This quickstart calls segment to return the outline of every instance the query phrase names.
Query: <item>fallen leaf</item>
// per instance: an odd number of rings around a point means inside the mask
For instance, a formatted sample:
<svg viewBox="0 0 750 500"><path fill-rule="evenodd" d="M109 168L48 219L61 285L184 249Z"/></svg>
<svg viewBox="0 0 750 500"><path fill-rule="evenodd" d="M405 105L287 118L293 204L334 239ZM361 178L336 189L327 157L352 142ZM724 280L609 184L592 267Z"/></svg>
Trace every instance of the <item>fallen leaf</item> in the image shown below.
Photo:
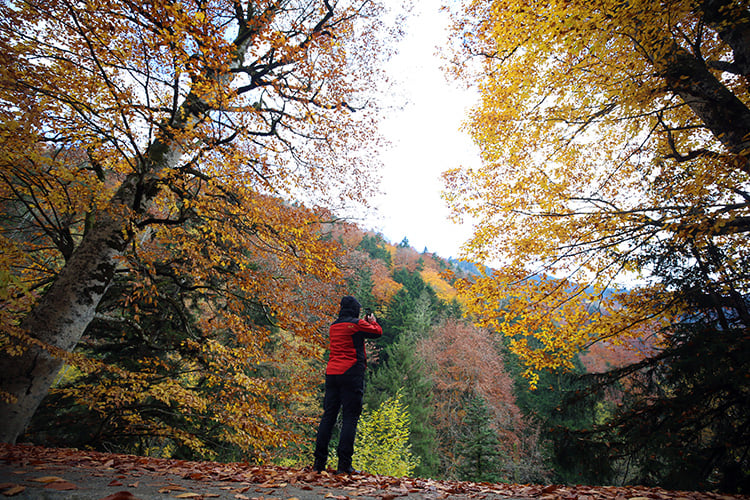
<svg viewBox="0 0 750 500"><path fill-rule="evenodd" d="M54 476L45 476L41 477L32 479L31 480L35 482L45 483L62 482L66 481L65 479L60 477Z"/></svg>
<svg viewBox="0 0 750 500"><path fill-rule="evenodd" d="M248 497L242 494L238 493L234 495L234 497L239 500L250 500L250 497Z"/></svg>
<svg viewBox="0 0 750 500"><path fill-rule="evenodd" d="M187 488L177 485L173 484L169 484L169 485L163 487L159 489L159 493L170 493L173 491L187 491Z"/></svg>
<svg viewBox="0 0 750 500"><path fill-rule="evenodd" d="M202 495L197 493L191 492L186 492L188 493L183 493L176 495L174 495L174 498L192 498L201 497Z"/></svg>
<svg viewBox="0 0 750 500"><path fill-rule="evenodd" d="M119 481L115 479L109 482L108 486L122 486L123 484Z"/></svg>
<svg viewBox="0 0 750 500"><path fill-rule="evenodd" d="M120 491L102 498L99 500L140 500L131 493L127 491Z"/></svg>
<svg viewBox="0 0 750 500"><path fill-rule="evenodd" d="M5 496L13 496L24 491L27 488L24 486L18 485L14 485L5 490L1 493Z"/></svg>
<svg viewBox="0 0 750 500"><path fill-rule="evenodd" d="M66 491L71 490L78 489L78 486L73 483L66 481L54 481L56 482L51 482L46 485L44 489L49 489L59 491Z"/></svg>

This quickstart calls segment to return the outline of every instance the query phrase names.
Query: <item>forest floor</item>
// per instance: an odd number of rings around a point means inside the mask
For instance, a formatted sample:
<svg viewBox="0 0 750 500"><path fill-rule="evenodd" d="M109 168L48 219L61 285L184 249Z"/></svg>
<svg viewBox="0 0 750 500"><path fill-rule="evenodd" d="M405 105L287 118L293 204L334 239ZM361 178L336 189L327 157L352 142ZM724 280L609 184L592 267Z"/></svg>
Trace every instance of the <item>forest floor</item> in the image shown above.
<svg viewBox="0 0 750 500"><path fill-rule="evenodd" d="M337 475L331 472L317 473L311 470L234 463L196 462L33 446L0 444L0 493L6 497L21 500L167 500L173 499L292 500L332 499L337 500L371 499L390 500L398 498L418 500L437 499L491 499L520 500L531 499L554 500L750 500L746 497L714 493L682 492L640 487L605 487L542 485L494 484L393 477L367 474Z"/></svg>

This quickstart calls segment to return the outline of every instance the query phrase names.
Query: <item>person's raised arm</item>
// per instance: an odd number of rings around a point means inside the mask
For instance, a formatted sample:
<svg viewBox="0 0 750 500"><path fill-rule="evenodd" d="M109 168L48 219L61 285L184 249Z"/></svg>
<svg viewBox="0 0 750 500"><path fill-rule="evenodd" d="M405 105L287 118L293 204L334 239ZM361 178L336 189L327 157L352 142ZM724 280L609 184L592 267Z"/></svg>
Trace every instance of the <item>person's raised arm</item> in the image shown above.
<svg viewBox="0 0 750 500"><path fill-rule="evenodd" d="M358 325L358 329L363 333L364 337L369 338L376 338L382 336L382 328L377 322L375 315L370 311L364 318L359 320Z"/></svg>

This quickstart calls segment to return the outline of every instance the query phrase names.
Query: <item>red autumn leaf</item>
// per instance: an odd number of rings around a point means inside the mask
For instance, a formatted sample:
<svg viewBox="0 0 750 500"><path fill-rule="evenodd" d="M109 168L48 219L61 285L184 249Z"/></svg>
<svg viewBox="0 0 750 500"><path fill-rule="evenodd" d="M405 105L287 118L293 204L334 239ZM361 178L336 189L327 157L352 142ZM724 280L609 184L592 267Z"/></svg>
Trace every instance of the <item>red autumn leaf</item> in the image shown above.
<svg viewBox="0 0 750 500"><path fill-rule="evenodd" d="M60 491L66 491L71 490L78 489L78 486L70 482L66 481L54 481L56 482L51 482L46 485L44 489L50 489Z"/></svg>
<svg viewBox="0 0 750 500"><path fill-rule="evenodd" d="M102 498L99 500L141 500L135 496L131 493L127 491L120 491Z"/></svg>

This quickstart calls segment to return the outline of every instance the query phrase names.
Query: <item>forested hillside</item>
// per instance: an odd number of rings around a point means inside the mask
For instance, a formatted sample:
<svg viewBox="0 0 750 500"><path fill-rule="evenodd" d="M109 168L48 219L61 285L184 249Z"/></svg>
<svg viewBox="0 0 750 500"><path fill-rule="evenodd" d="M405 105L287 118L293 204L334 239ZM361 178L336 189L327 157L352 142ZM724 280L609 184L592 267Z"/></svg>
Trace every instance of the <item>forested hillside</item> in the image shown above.
<svg viewBox="0 0 750 500"><path fill-rule="evenodd" d="M138 283L123 281L112 287L75 352L87 361L65 367L22 440L45 445L132 453L159 457L257 461L302 467L309 464L321 406L325 365L326 323L334 320L340 295L351 293L367 308L372 308L384 330L383 338L369 344L369 373L355 461L364 470L388 474L498 482L542 482L583 479L558 461L550 431L555 409L572 383L565 375L543 376L544 385L531 392L517 363L497 334L474 326L465 317L452 282L472 277L455 264L434 254L416 252L405 240L395 245L350 223L325 224L317 236L335 249L343 280L326 284L310 276L302 284L298 295L287 296L284 302L247 304L242 314L267 331L267 339L245 337L243 332L227 329L224 336L208 338L200 325L217 319L205 292L177 292L170 272L155 282L149 297L137 294ZM278 307L288 307L308 323L313 332L307 339L295 337L278 323ZM589 354L586 359L610 364L629 354L606 350L606 356ZM329 308L322 318L308 317L310 299L324 302ZM242 346L244 342L264 342L256 362ZM575 420L584 423L601 413L604 402ZM249 393L264 406L250 404Z"/></svg>
<svg viewBox="0 0 750 500"><path fill-rule="evenodd" d="M709 0L550 1L472 0L445 3L453 23L443 45L449 76L474 88L480 99L466 115L465 129L479 148L481 166L456 166L445 172L443 196L455 221L470 221L473 231L458 262L411 248L349 223L347 218L372 209L384 144L379 128L396 103L385 69L401 35L400 15L376 0L90 0L0 1L0 439L151 456L307 466L321 405L327 331L343 294L351 294L377 315L385 334L370 346L366 401L353 465L370 472L478 481L655 485L672 489L750 493L750 77L750 6L747 1Z"/></svg>

